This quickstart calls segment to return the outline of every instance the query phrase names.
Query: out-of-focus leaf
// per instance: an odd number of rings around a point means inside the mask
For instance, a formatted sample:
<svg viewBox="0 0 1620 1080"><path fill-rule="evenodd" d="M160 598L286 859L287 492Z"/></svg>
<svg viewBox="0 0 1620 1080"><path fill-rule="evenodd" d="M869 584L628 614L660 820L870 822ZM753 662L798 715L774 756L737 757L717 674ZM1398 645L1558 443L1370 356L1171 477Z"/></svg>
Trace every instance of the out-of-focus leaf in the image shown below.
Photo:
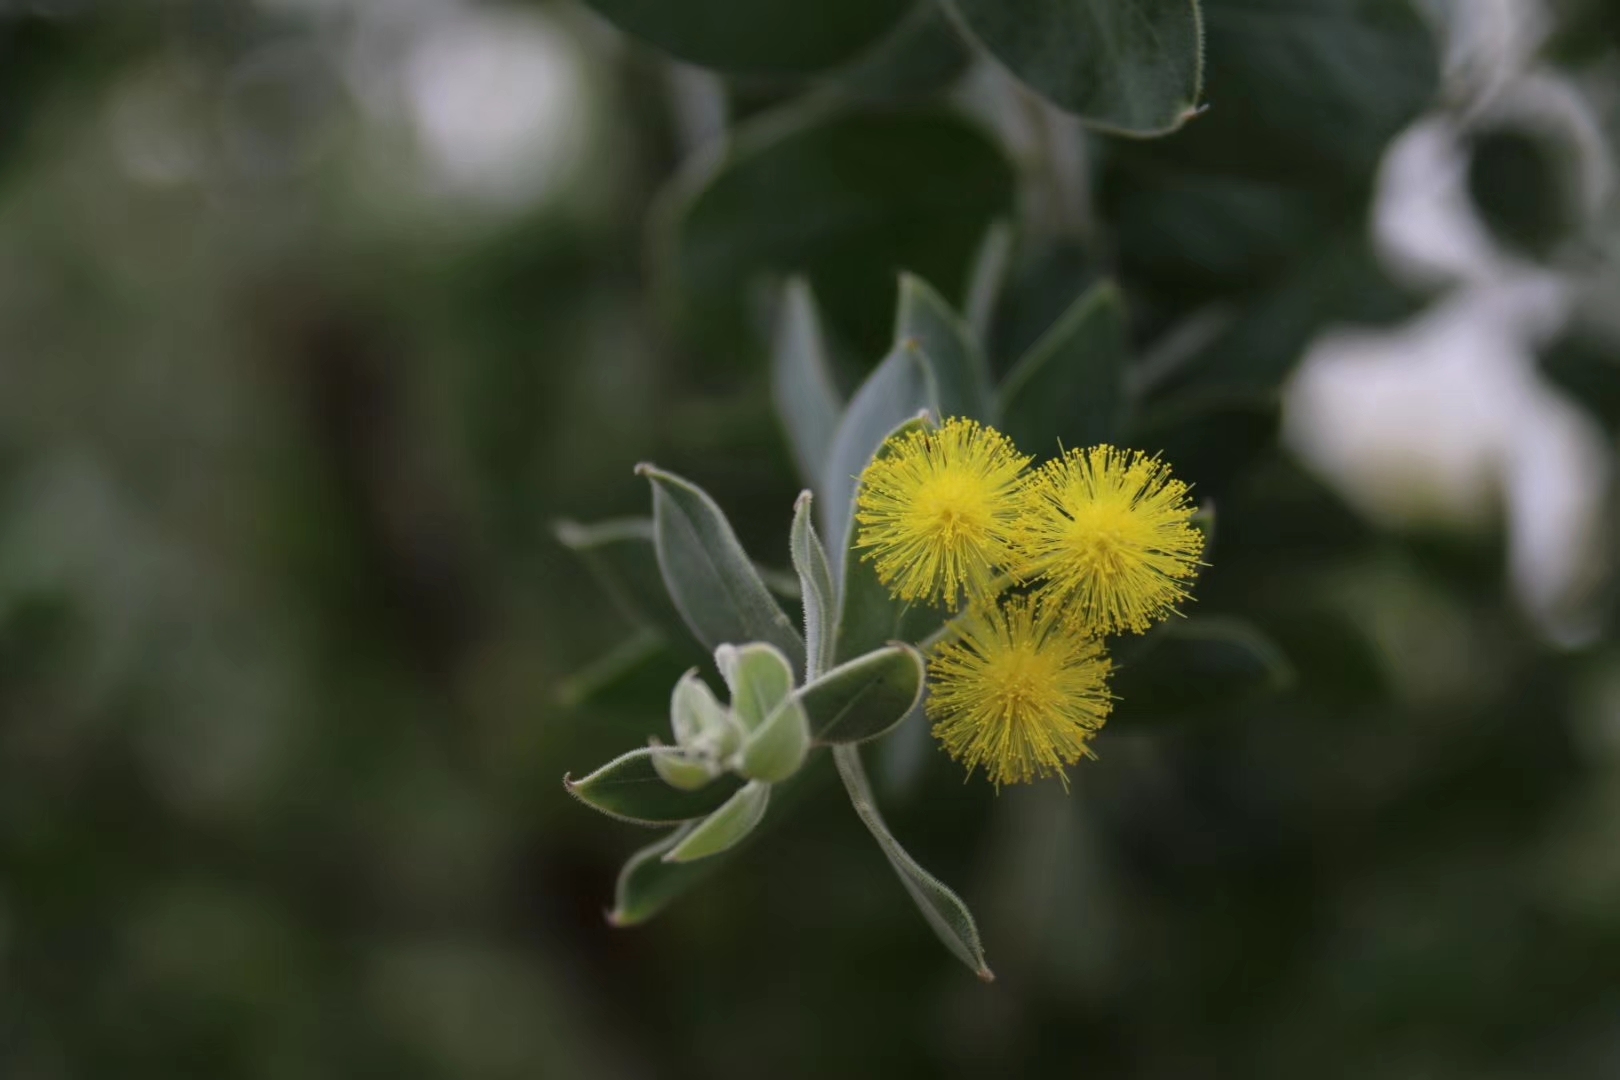
<svg viewBox="0 0 1620 1080"><path fill-rule="evenodd" d="M1005 220L997 220L987 229L973 262L964 308L965 317L974 336L982 350L989 346L998 302L1012 268L1015 234L1011 224Z"/></svg>
<svg viewBox="0 0 1620 1080"><path fill-rule="evenodd" d="M793 665L779 650L764 643L748 643L741 646L723 645L716 649L716 663L731 691L733 712L747 733L756 731L770 714L792 693L794 682Z"/></svg>
<svg viewBox="0 0 1620 1080"><path fill-rule="evenodd" d="M1043 242L1032 239L1031 247L1010 268L994 311L988 353L992 360L992 372L1003 381L1015 362L1033 349L1070 308L1076 299L1102 280L1099 260L1088 246L1067 238Z"/></svg>
<svg viewBox="0 0 1620 1080"><path fill-rule="evenodd" d="M700 791L684 791L670 786L659 774L653 761L654 749L649 747L629 752L577 781L565 775L563 784L568 792L594 809L629 823L653 826L678 824L710 814L727 801L743 783L735 777L724 776Z"/></svg>
<svg viewBox="0 0 1620 1080"><path fill-rule="evenodd" d="M914 275L903 274L900 281L899 304L895 332L896 346L913 341L925 355L935 380L940 417L961 416L989 423L993 418L993 398L987 362L969 327L932 287Z"/></svg>
<svg viewBox="0 0 1620 1080"><path fill-rule="evenodd" d="M779 783L793 776L804 763L812 744L809 722L803 706L795 695L780 703L745 743L738 771L748 778L768 783Z"/></svg>
<svg viewBox="0 0 1620 1080"><path fill-rule="evenodd" d="M1203 68L1199 11L1197 0L946 0L970 34L1020 79L1052 103L1100 128L1138 135L1154 135L1172 132L1196 114Z"/></svg>
<svg viewBox="0 0 1620 1080"><path fill-rule="evenodd" d="M762 117L742 127L715 155L682 172L661 200L654 231L654 262L665 285L684 301L695 326L707 319L735 323L740 319L747 284L759 274L804 274L812 282L824 319L837 338L872 356L885 347L893 313L895 270L904 267L934 282L962 282L987 224L1010 213L1014 189L1013 172L998 147L977 127L957 116L936 112L840 114L824 106Z"/></svg>
<svg viewBox="0 0 1620 1080"><path fill-rule="evenodd" d="M937 92L952 82L966 69L972 54L938 4L927 0L916 4L908 16L868 52L834 77L838 93L869 102L890 103L913 101Z"/></svg>
<svg viewBox="0 0 1620 1080"><path fill-rule="evenodd" d="M943 621L944 613L925 607L916 607L894 598L878 579L872 562L863 558L853 545L857 530L848 527L845 531L844 551L837 623L834 629L833 662L842 663L882 648L894 641L920 641ZM879 442L880 447L926 425L922 419L910 419L889 432Z"/></svg>
<svg viewBox="0 0 1620 1080"><path fill-rule="evenodd" d="M739 73L808 73L832 67L878 39L904 15L912 0L819 0L811 4L780 0L750 0L746 3L714 0L586 0L593 8L630 34L693 64Z"/></svg>
<svg viewBox="0 0 1620 1080"><path fill-rule="evenodd" d="M809 483L819 482L844 406L835 384L831 363L811 287L803 278L795 278L787 284L778 314L772 350L772 386L774 403L802 477Z"/></svg>
<svg viewBox="0 0 1620 1080"><path fill-rule="evenodd" d="M914 344L902 342L877 367L853 397L834 438L821 485L823 532L839 548L831 553L834 573L838 573L851 520L853 497L859 477L885 439L901 425L924 411L939 415L938 393L930 364Z"/></svg>
<svg viewBox="0 0 1620 1080"><path fill-rule="evenodd" d="M768 590L742 548L723 512L704 491L682 478L643 463L637 470L652 482L657 560L671 598L695 636L710 649L725 643L759 641L777 646L795 666L803 663L804 643Z"/></svg>
<svg viewBox="0 0 1620 1080"><path fill-rule="evenodd" d="M1010 373L1000 389L1004 431L1025 451L1052 457L1062 448L1082 447L1118 440L1126 413L1125 380L1127 353L1125 318L1118 288L1106 280L1084 293Z"/></svg>
<svg viewBox="0 0 1620 1080"><path fill-rule="evenodd" d="M918 864L890 833L875 803L857 746L836 746L832 752L840 775L855 811L876 841L920 911L946 947L984 981L993 981L994 976L986 963L976 924L970 911L956 894Z"/></svg>
<svg viewBox="0 0 1620 1080"><path fill-rule="evenodd" d="M1620 432L1620 339L1591 327L1577 323L1545 350L1540 357L1541 372L1550 380L1566 392L1604 426L1612 435Z"/></svg>
<svg viewBox="0 0 1620 1080"><path fill-rule="evenodd" d="M674 847L662 856L663 861L670 863L688 863L711 857L730 849L748 836L761 821L767 810L771 788L769 784L751 780L739 790L722 806L692 828Z"/></svg>
<svg viewBox="0 0 1620 1080"><path fill-rule="evenodd" d="M589 701L628 678L664 650L664 638L656 632L642 627L618 646L566 679L557 689L556 700L565 707L576 707Z"/></svg>
<svg viewBox="0 0 1620 1080"><path fill-rule="evenodd" d="M1109 726L1115 730L1128 730L1137 725L1216 713L1282 690L1293 681L1292 669L1282 651L1258 629L1240 619L1211 617L1174 620L1158 628L1119 661L1112 689L1118 700Z"/></svg>
<svg viewBox="0 0 1620 1080"><path fill-rule="evenodd" d="M790 532L790 547L793 563L800 577L807 659L806 674L807 680L818 676L832 665L833 628L837 615L837 592L828 556L813 524L813 497L811 491L802 492L795 505L795 513Z"/></svg>
<svg viewBox="0 0 1620 1080"><path fill-rule="evenodd" d="M554 532L559 542L577 554L595 579L626 618L639 625L652 627L676 647L690 639L686 625L671 600L659 570L654 545L654 524L652 518L625 518L588 525L567 521L557 522Z"/></svg>
<svg viewBox="0 0 1620 1080"><path fill-rule="evenodd" d="M912 646L898 643L838 666L805 687L797 694L808 714L811 730L817 743L856 744L880 737L898 726L921 701L926 670L922 655Z"/></svg>

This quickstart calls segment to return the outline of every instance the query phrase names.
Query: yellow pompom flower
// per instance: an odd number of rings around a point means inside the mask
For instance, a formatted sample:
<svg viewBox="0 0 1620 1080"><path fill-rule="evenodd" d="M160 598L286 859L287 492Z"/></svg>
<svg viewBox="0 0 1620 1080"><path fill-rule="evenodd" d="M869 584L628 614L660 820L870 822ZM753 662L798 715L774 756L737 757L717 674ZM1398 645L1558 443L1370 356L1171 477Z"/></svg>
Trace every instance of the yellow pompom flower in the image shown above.
<svg viewBox="0 0 1620 1080"><path fill-rule="evenodd" d="M1020 543L1025 555L1023 574L1044 577L1041 602L1063 612L1068 623L1102 634L1129 631L1140 633L1169 614L1189 596L1188 585L1199 568L1205 537L1192 523L1194 510L1186 484L1171 477L1168 466L1154 456L1104 445L1072 451L1044 466L1029 491L1030 504Z"/></svg>
<svg viewBox="0 0 1620 1080"><path fill-rule="evenodd" d="M855 514L859 529L856 544L874 564L878 578L898 599L956 605L964 595L977 599L988 597L998 568L1005 568L1014 557L1012 542L1026 504L1022 491L1029 457L1020 455L1007 437L968 419L952 418L936 429L914 430L888 443L862 476Z"/></svg>
<svg viewBox="0 0 1620 1080"><path fill-rule="evenodd" d="M1087 744L1104 724L1113 704L1106 684L1112 667L1101 642L1065 624L1058 614L1026 596L1013 596L1000 603L972 609L958 624L952 637L932 650L930 692L926 707L934 732L952 758L966 764L970 774L981 765L997 787L1056 774L1067 781L1062 768L1092 754Z"/></svg>

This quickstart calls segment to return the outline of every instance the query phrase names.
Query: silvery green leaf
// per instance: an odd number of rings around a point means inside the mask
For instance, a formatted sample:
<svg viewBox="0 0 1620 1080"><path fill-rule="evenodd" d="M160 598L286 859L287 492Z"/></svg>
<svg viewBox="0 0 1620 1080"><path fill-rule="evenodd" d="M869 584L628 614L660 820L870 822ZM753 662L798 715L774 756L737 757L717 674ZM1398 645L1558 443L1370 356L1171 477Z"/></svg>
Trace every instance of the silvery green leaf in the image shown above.
<svg viewBox="0 0 1620 1080"><path fill-rule="evenodd" d="M831 552L835 576L841 566L852 519L852 505L858 479L881 445L899 426L925 412L939 417L938 392L928 360L914 343L904 342L897 346L868 377L849 404L834 439L823 478L823 533L838 549Z"/></svg>
<svg viewBox="0 0 1620 1080"><path fill-rule="evenodd" d="M874 838L919 909L946 947L987 983L995 977L986 963L976 924L970 911L956 894L918 864L891 834L875 804L858 746L837 746L831 751L855 810Z"/></svg>
<svg viewBox="0 0 1620 1080"><path fill-rule="evenodd" d="M811 734L819 743L854 744L877 738L897 727L922 700L926 668L922 655L910 645L896 643L840 665L804 687L797 695L809 717Z"/></svg>
<svg viewBox="0 0 1620 1080"><path fill-rule="evenodd" d="M997 305L1011 268L1015 234L1009 222L998 218L987 229L973 264L964 311L967 322L981 347L989 343ZM993 414L990 418L992 423L999 422Z"/></svg>
<svg viewBox="0 0 1620 1080"><path fill-rule="evenodd" d="M1198 0L947 0L964 30L1017 77L1051 103L1105 130L1145 136L1171 133L1195 115L1203 78L1202 30Z"/></svg>
<svg viewBox="0 0 1620 1080"><path fill-rule="evenodd" d="M683 791L671 786L663 779L653 761L653 748L641 748L625 754L577 781L565 775L564 788L576 798L602 813L631 823L645 825L670 825L704 817L723 804L738 788L741 782L734 777L723 776L700 791Z"/></svg>
<svg viewBox="0 0 1620 1080"><path fill-rule="evenodd" d="M857 531L851 526L844 534L845 555L843 561L842 585L839 591L839 615L834 629L833 656L835 663L841 663L880 649L894 641L920 641L943 622L943 612L895 599L879 580L871 560L862 558L862 552L853 547ZM924 420L913 418L899 425L879 441L880 448L912 432L926 427Z"/></svg>
<svg viewBox="0 0 1620 1080"><path fill-rule="evenodd" d="M666 644L663 635L649 627L640 627L627 639L563 681L556 691L556 701L565 707L577 707L626 682L649 666L651 661L665 652Z"/></svg>
<svg viewBox="0 0 1620 1080"><path fill-rule="evenodd" d="M789 660L777 649L764 643L752 642L741 646L721 645L715 652L716 663L731 690L732 712L747 733L755 732L779 705L791 695L794 683L793 668Z"/></svg>
<svg viewBox="0 0 1620 1080"><path fill-rule="evenodd" d="M756 731L748 737L741 752L737 771L748 779L777 784L791 777L802 767L811 747L811 732L805 710L795 696L784 698Z"/></svg>
<svg viewBox="0 0 1620 1080"><path fill-rule="evenodd" d="M843 402L835 383L825 338L810 285L804 278L793 278L785 288L774 331L771 368L773 400L801 475L811 484L820 480L843 409Z"/></svg>
<svg viewBox="0 0 1620 1080"><path fill-rule="evenodd" d="M730 641L763 641L775 645L797 666L804 657L803 641L761 579L722 511L706 493L690 482L645 463L636 470L651 481L654 505L654 539L658 563L671 599L696 637L709 649Z"/></svg>
<svg viewBox="0 0 1620 1080"><path fill-rule="evenodd" d="M663 861L670 863L687 863L707 858L725 851L743 840L759 824L767 809L771 787L768 783L751 781L735 792L728 801L699 823L672 849L662 856Z"/></svg>
<svg viewBox="0 0 1620 1080"><path fill-rule="evenodd" d="M993 400L988 364L976 339L966 323L929 284L912 274L901 274L895 336L896 345L915 342L926 357L936 382L940 417L960 416L986 422L991 419Z"/></svg>
<svg viewBox="0 0 1620 1080"><path fill-rule="evenodd" d="M656 772L670 786L683 791L696 791L706 786L719 775L720 770L713 762L690 756L683 750L676 747L653 746L651 759Z"/></svg>
<svg viewBox="0 0 1620 1080"><path fill-rule="evenodd" d="M607 921L613 926L622 928L639 924L651 918L719 865L716 861L681 864L664 863L663 857L690 835L695 823L686 823L659 840L633 854L621 870L616 882L614 907L607 915Z"/></svg>
<svg viewBox="0 0 1620 1080"><path fill-rule="evenodd" d="M714 743L717 747L735 727L725 706L720 703L713 692L696 670L691 669L678 680L671 694L671 721L673 734L679 746L689 748L699 743Z"/></svg>
<svg viewBox="0 0 1620 1080"><path fill-rule="evenodd" d="M812 521L813 499L811 492L805 491L798 497L790 533L790 547L793 564L800 577L805 629L807 659L806 678L813 678L831 666L834 622L836 618L837 593L829 560Z"/></svg>
<svg viewBox="0 0 1620 1080"><path fill-rule="evenodd" d="M1293 669L1279 646L1252 624L1240 619L1221 617L1174 619L1144 636L1136 649L1121 649L1117 657L1112 689L1117 701L1109 726L1116 731L1129 731L1135 726L1214 714L1283 690L1293 682Z"/></svg>
<svg viewBox="0 0 1620 1080"><path fill-rule="evenodd" d="M1001 387L1001 411L1005 433L1026 452L1049 458L1064 449L1117 441L1126 417L1126 327L1121 297L1115 284L1104 280L1081 295L1013 369Z"/></svg>

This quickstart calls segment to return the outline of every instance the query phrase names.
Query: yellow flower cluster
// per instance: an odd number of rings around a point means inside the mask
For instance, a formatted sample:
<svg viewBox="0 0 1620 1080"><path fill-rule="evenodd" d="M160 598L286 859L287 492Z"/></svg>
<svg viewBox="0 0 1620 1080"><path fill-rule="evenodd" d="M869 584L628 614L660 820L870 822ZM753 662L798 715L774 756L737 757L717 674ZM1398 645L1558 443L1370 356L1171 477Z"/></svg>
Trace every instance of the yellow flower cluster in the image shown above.
<svg viewBox="0 0 1620 1080"><path fill-rule="evenodd" d="M935 429L913 430L886 443L863 475L856 508L857 544L891 593L901 600L968 607L931 657L928 712L944 748L971 771L982 765L997 786L1051 775L1089 755L1088 742L1104 724L1113 703L1106 686L1111 667L1100 639L1111 633L1141 632L1176 611L1200 565L1205 537L1194 525L1189 488L1155 457L1106 445L1071 451L1035 470L1004 435L966 419L951 418Z"/></svg>

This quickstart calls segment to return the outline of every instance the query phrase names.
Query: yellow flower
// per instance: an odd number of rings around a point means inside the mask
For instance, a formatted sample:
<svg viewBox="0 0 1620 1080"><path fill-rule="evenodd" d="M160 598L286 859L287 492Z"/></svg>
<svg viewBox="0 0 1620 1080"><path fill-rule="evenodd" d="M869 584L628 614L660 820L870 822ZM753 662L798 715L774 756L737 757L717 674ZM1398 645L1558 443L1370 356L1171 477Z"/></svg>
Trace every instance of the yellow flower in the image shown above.
<svg viewBox="0 0 1620 1080"><path fill-rule="evenodd" d="M926 707L935 735L954 759L965 763L970 773L981 764L994 784L1025 782L1055 773L1066 780L1062 768L1092 754L1087 744L1105 722L1113 703L1106 687L1111 665L1100 642L1079 632L1030 597L1014 596L1001 603L973 609L957 626L953 637L934 649L930 664L930 694Z"/></svg>
<svg viewBox="0 0 1620 1080"><path fill-rule="evenodd" d="M914 430L888 444L862 476L855 514L859 527L856 546L867 550L863 558L874 562L877 576L896 597L908 601L942 602L953 607L964 594L979 599L989 595L995 572L1013 558L1012 540L1025 505L1022 493L1027 456L1022 456L1004 435L966 419L952 418L935 430Z"/></svg>
<svg viewBox="0 0 1620 1080"><path fill-rule="evenodd" d="M1129 630L1139 633L1169 614L1189 595L1187 585L1197 573L1205 537L1191 522L1194 511L1186 484L1171 477L1168 467L1155 457L1106 445L1072 451L1044 466L1030 490L1030 506L1021 540L1024 575L1045 577L1041 603L1063 611L1067 621L1101 635Z"/></svg>

